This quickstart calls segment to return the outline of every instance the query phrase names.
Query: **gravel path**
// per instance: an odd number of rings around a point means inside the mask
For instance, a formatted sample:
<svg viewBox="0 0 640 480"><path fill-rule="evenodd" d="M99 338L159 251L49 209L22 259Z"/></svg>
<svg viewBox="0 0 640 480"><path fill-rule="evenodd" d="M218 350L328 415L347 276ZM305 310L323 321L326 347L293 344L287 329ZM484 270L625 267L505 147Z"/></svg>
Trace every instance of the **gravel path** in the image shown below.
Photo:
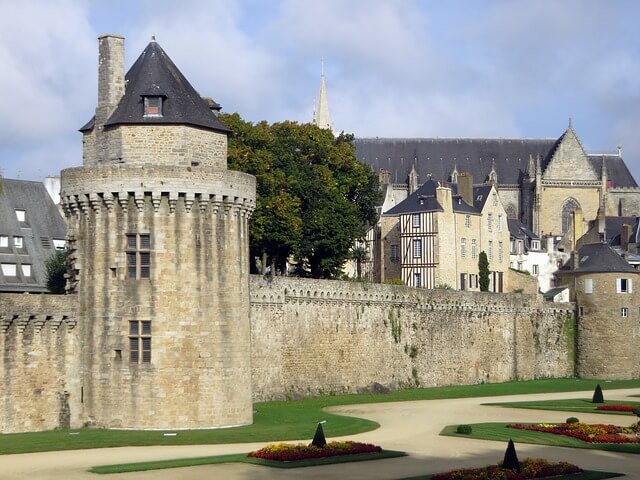
<svg viewBox="0 0 640 480"><path fill-rule="evenodd" d="M216 465L103 476L88 473L87 468L97 465L247 452L261 447L265 443L163 447L127 447L0 456L0 479L103 480L183 480L222 479L226 480L309 479L371 479L388 480L448 470L454 468L481 466L501 460L506 448L506 443L438 436L444 425L496 421L543 422L559 422L572 415L562 412L510 409L480 405L489 402L514 401L560 398L590 398L593 392L569 392L564 393L388 403L346 406L331 408L333 412L357 416L377 421L382 427L374 431L348 437L350 439L378 444L388 449L407 451L408 457L368 462L284 470L241 464ZM516 444L519 458L533 456L556 460L566 460L585 468L625 473L632 479L640 479L640 455L520 444ZM591 414L572 414L587 422L633 422L633 417ZM640 394L640 389L605 391L606 398L623 400L627 395ZM326 424L325 431L330 433L330 425Z"/></svg>

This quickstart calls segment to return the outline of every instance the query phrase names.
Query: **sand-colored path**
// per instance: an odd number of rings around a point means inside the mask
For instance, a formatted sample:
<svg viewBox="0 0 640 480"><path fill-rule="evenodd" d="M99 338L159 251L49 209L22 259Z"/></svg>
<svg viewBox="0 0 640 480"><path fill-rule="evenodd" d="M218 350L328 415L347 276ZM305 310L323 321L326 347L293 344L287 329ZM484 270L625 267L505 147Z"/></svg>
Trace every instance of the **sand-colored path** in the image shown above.
<svg viewBox="0 0 640 480"><path fill-rule="evenodd" d="M333 409L333 411L375 420L381 424L381 429L348 438L379 444L388 449L401 450L410 453L408 457L377 461L285 470L240 464L217 465L104 476L87 473L87 468L96 465L245 452L256 449L265 444L243 444L169 447L132 447L0 456L0 480L25 479L34 480L49 479L138 480L163 479L182 480L221 479L229 480L264 479L393 479L448 470L452 468L480 466L498 461L502 458L506 445L502 443L438 436L444 425L493 421L558 422L571 415L561 412L509 409L480 405L489 402L560 398L589 398L592 392L569 393L406 402L346 406ZM625 473L632 479L640 479L640 455L518 444L517 449L520 457L535 456L555 460L566 460L588 469L595 469ZM579 414L581 420L590 422L631 423L634 417L588 414ZM606 399L624 399L631 394L640 394L640 389L605 391ZM327 424L324 429L329 435L331 426Z"/></svg>

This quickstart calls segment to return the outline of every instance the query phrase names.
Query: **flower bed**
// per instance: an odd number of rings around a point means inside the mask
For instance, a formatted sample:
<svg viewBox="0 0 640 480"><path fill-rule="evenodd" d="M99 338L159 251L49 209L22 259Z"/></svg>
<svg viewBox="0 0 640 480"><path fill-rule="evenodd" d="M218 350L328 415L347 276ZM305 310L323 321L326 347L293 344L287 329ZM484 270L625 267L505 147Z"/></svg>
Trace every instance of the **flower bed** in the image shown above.
<svg viewBox="0 0 640 480"><path fill-rule="evenodd" d="M640 431L640 427L637 423L629 427L622 427L614 425L598 424L587 424L578 422L576 423L544 424L510 424L506 427L517 429L535 431L567 436L591 443L640 443L640 439L637 435Z"/></svg>
<svg viewBox="0 0 640 480"><path fill-rule="evenodd" d="M628 412L633 413L635 409L640 408L640 406L636 405L609 404L611 405L601 405L596 407L597 410L608 411Z"/></svg>
<svg viewBox="0 0 640 480"><path fill-rule="evenodd" d="M499 465L493 465L482 468L454 470L450 472L437 474L431 476L431 480L466 480L470 479L493 480L525 480L580 473L582 469L566 462L552 463L544 459L528 458L520 462L521 468L520 472L513 470L501 468Z"/></svg>
<svg viewBox="0 0 640 480"><path fill-rule="evenodd" d="M262 459L280 461L295 461L308 459L367 453L375 453L382 452L382 448L375 445L349 441L333 441L327 443L325 447L321 448L312 445L300 444L293 445L293 444L280 443L268 445L262 449L249 453L248 456Z"/></svg>

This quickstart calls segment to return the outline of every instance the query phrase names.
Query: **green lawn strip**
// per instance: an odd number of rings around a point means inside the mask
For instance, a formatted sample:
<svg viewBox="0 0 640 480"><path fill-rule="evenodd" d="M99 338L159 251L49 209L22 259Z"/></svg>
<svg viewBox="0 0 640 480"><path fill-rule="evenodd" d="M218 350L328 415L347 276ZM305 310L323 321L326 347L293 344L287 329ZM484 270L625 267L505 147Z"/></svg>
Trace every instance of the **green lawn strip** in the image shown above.
<svg viewBox="0 0 640 480"><path fill-rule="evenodd" d="M550 478L554 480L598 480L619 477L625 476L622 474L610 472L590 471L586 470L581 473L577 474L565 475L550 477L544 477L546 478ZM397 480L428 480L432 477L429 475L423 476L407 477Z"/></svg>
<svg viewBox="0 0 640 480"><path fill-rule="evenodd" d="M287 462L273 461L250 457L245 454L235 454L156 461L109 465L92 467L89 472L102 474L124 473L172 468L176 468L225 463L246 463L279 468L295 468L353 462L376 460L406 456L404 452L389 450L383 450L383 452L355 454Z"/></svg>
<svg viewBox="0 0 640 480"><path fill-rule="evenodd" d="M142 431L99 429L57 430L41 432L0 435L0 454L25 453L61 450L129 446L213 444L264 442L312 438L316 423L326 419L325 432L329 437L352 435L372 430L378 427L377 423L364 419L335 415L322 410L326 407L370 403L458 398L592 390L597 382L605 386L605 390L620 388L640 388L640 380L627 380L608 382L601 380L563 379L542 379L527 381L400 390L386 394L343 395L314 397L292 401L263 402L254 404L254 423L249 426L222 429L177 431L177 436L166 437L160 431Z"/></svg>
<svg viewBox="0 0 640 480"><path fill-rule="evenodd" d="M498 406L512 408L516 408L546 410L585 413L612 414L623 415L629 417L636 417L632 412L624 412L600 410L595 409L601 404L595 404L589 399L557 399L553 400L532 401L516 402L504 402L488 403L483 405ZM623 401L609 400L604 402L604 405L617 405L621 404L630 405L636 405L640 407L640 402L630 401L625 400Z"/></svg>
<svg viewBox="0 0 640 480"><path fill-rule="evenodd" d="M472 434L459 434L455 432L457 425L450 425L445 427L440 433L440 435L499 441L506 442L511 439L515 442L552 446L588 449L618 452L640 454L640 444L606 444L585 442L578 439L566 436L549 433L515 429L506 427L507 423L479 423L477 424L471 424L472 430Z"/></svg>

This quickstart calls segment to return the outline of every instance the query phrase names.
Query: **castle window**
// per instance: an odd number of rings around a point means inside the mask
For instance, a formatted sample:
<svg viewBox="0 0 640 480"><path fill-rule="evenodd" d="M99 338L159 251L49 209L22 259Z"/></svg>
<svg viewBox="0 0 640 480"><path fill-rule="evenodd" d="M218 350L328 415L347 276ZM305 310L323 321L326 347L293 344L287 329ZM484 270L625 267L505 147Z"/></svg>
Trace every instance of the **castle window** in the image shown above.
<svg viewBox="0 0 640 480"><path fill-rule="evenodd" d="M162 97L158 96L144 96L144 117L162 117Z"/></svg>
<svg viewBox="0 0 640 480"><path fill-rule="evenodd" d="M130 363L135 364L147 364L151 362L151 321L137 321L129 321L129 334L130 356Z"/></svg>
<svg viewBox="0 0 640 480"><path fill-rule="evenodd" d="M473 259L477 258L477 243L476 239L472 239L471 242L471 256Z"/></svg>
<svg viewBox="0 0 640 480"><path fill-rule="evenodd" d="M465 220L465 224L466 228L470 228L471 226L471 217L470 215L466 215Z"/></svg>
<svg viewBox="0 0 640 480"><path fill-rule="evenodd" d="M616 284L617 282L617 293L632 293L632 283L631 279L623 278L618 278Z"/></svg>
<svg viewBox="0 0 640 480"><path fill-rule="evenodd" d="M628 308L626 307L622 307L621 310L621 317L628 317Z"/></svg>
<svg viewBox="0 0 640 480"><path fill-rule="evenodd" d="M8 248L9 243L9 237L6 235L0 235L0 248Z"/></svg>
<svg viewBox="0 0 640 480"><path fill-rule="evenodd" d="M593 280L591 279L585 279L584 284L584 293L587 294L592 294L593 292Z"/></svg>
<svg viewBox="0 0 640 480"><path fill-rule="evenodd" d="M390 247L391 252L390 256L390 260L393 262L398 262L399 260L399 248L397 244L392 244Z"/></svg>
<svg viewBox="0 0 640 480"><path fill-rule="evenodd" d="M1 270L3 275L7 277L16 277L17 273L16 266L16 264L12 264L4 263L0 265Z"/></svg>
<svg viewBox="0 0 640 480"><path fill-rule="evenodd" d="M460 250L461 256L463 259L466 255L466 238L461 238L460 243Z"/></svg>
<svg viewBox="0 0 640 480"><path fill-rule="evenodd" d="M420 214L413 214L412 217L412 224L413 228L420 228L421 223Z"/></svg>
<svg viewBox="0 0 640 480"><path fill-rule="evenodd" d="M420 258L422 255L422 243L420 239L414 239L413 242L413 257L416 258Z"/></svg>
<svg viewBox="0 0 640 480"><path fill-rule="evenodd" d="M127 278L138 279L150 278L150 234L127 234L127 249L126 253L127 263Z"/></svg>

